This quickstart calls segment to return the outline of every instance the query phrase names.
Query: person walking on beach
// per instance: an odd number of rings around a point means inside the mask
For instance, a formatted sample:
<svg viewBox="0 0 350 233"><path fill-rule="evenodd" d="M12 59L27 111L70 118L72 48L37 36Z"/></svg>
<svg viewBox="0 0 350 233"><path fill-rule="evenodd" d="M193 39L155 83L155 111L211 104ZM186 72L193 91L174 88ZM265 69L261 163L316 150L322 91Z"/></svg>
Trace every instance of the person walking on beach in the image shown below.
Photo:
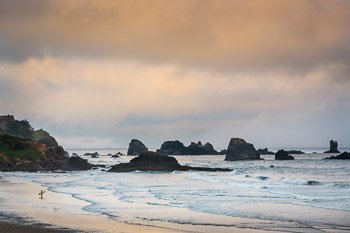
<svg viewBox="0 0 350 233"><path fill-rule="evenodd" d="M46 192L42 190L39 192L40 199L43 199L43 194Z"/></svg>

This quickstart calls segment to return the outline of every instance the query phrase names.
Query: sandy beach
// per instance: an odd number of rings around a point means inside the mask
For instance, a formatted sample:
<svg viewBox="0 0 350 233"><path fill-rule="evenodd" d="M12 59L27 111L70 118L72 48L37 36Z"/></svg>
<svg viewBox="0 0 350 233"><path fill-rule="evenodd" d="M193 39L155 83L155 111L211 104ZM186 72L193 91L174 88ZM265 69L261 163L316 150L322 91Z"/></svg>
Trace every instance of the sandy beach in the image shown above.
<svg viewBox="0 0 350 233"><path fill-rule="evenodd" d="M121 222L107 217L94 214L81 210L84 206L90 204L83 201L64 195L49 191L46 187L14 177L0 177L0 204L1 208L0 217L0 231L9 233L16 232L50 232L54 233L79 232L104 232L109 233L136 232L145 233L149 232L156 233L205 232L230 232L247 233L249 232L262 233L272 232L249 227L245 228L237 227L232 226L228 227L220 227L208 225L200 225L196 226L183 224L164 224L160 227L145 224L145 225ZM240 224L252 225L261 223L261 220L252 221L250 220L237 218L237 226ZM37 194L41 190L45 190L44 198L40 199ZM278 228L274 232L278 232Z"/></svg>
<svg viewBox="0 0 350 233"><path fill-rule="evenodd" d="M39 226L33 226L20 224L5 222L0 222L0 226L1 232L14 233L24 232L29 233L69 233L78 232L77 230L65 229L58 229L60 228L51 229L47 227Z"/></svg>

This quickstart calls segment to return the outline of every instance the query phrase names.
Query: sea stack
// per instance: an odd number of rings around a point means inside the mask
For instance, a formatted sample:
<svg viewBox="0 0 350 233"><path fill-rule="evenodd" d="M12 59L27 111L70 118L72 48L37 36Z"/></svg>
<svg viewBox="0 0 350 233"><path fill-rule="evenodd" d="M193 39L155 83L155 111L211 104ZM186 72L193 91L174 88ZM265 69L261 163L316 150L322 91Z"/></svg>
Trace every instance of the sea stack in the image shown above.
<svg viewBox="0 0 350 233"><path fill-rule="evenodd" d="M227 149L226 154L225 160L229 161L248 160L257 160L261 159L259 154L256 150L253 144L247 143L244 139L238 138L231 138Z"/></svg>
<svg viewBox="0 0 350 233"><path fill-rule="evenodd" d="M324 152L325 153L340 153L338 150L338 145L337 141L333 140L330 140L330 148L329 150Z"/></svg>
<svg viewBox="0 0 350 233"><path fill-rule="evenodd" d="M136 139L132 139L130 143L129 142L128 152L127 150L127 155L139 155L143 152L149 151L148 150L148 149L140 140Z"/></svg>
<svg viewBox="0 0 350 233"><path fill-rule="evenodd" d="M193 142L192 141L190 145L186 147L183 143L177 140L173 141L167 141L162 144L160 149L157 150L157 152L167 155L218 155L219 153L214 148L212 144L208 142L203 145L200 140L198 143Z"/></svg>
<svg viewBox="0 0 350 233"><path fill-rule="evenodd" d="M276 152L275 156L275 160L294 160L294 157L290 155L289 154L287 151L283 150L280 150Z"/></svg>

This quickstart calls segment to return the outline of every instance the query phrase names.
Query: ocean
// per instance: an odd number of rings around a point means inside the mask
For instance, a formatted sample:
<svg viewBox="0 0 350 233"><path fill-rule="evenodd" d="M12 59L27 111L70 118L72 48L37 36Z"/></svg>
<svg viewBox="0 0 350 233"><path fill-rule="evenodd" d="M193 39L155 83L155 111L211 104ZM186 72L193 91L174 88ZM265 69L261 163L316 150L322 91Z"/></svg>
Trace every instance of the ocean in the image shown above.
<svg viewBox="0 0 350 233"><path fill-rule="evenodd" d="M329 155L320 153L313 153L302 155L295 155L295 161L275 161L273 156L269 155L261 156L266 160L256 161L224 161L224 156L176 156L180 164L184 165L213 167L232 168L233 172L148 172L110 173L101 168L94 170L78 172L56 173L27 173L19 172L1 173L2 177L19 179L47 187L49 191L69 196L78 201L85 201L83 205L79 206L81 213L90 213L107 218L111 221L125 222L131 224L149 225L177 229L188 229L188 226L197 226L210 227L215 232L223 228L227 229L231 227L259 229L271 231L280 230L284 232L350 232L350 161L330 160L322 160ZM123 156L115 159L108 156L102 156L98 158L89 158L89 162L96 164L104 164L108 166L118 163L129 161L133 156ZM125 154L125 150L106 149L97 151L101 154L115 153L119 150ZM69 150L70 153L85 154L85 150ZM12 205L24 205L20 199ZM60 208L59 204L53 204L53 208ZM7 205L7 210L16 208Z"/></svg>

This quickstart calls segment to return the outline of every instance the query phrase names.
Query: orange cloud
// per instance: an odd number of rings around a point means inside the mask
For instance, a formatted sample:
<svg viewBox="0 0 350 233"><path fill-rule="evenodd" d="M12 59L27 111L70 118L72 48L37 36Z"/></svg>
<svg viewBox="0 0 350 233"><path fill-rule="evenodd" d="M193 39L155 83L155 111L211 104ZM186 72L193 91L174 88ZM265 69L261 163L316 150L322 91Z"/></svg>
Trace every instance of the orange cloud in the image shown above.
<svg viewBox="0 0 350 233"><path fill-rule="evenodd" d="M29 2L5 1L0 2L0 31L2 38L0 45L1 55L4 59L47 55L105 57L115 57L154 62L176 62L204 67L237 68L253 66L271 67L280 64L306 66L337 60L349 59L349 47L350 35L347 24L350 20L350 1L339 0L329 1L324 0L314 1L305 0L287 1L274 0L262 1L255 0L247 1L199 1L195 0L165 1L150 0L146 1L80 1L75 1L33 1Z"/></svg>

